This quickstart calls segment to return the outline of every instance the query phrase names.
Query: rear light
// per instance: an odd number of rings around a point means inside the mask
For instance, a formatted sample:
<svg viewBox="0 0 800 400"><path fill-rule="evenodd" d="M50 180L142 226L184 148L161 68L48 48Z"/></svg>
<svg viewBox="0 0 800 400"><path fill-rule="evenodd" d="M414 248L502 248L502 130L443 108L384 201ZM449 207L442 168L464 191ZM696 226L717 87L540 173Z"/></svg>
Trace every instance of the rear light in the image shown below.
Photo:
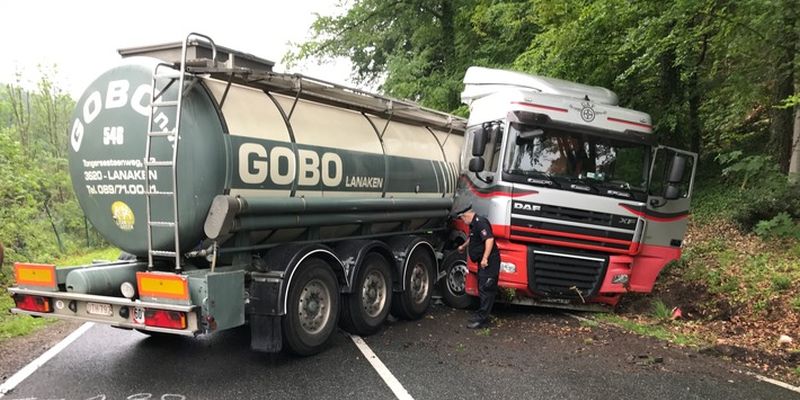
<svg viewBox="0 0 800 400"><path fill-rule="evenodd" d="M49 313L53 311L51 304L51 300L48 298L40 296L20 295L15 295L14 298L16 305L16 307L22 310L29 311L45 313Z"/></svg>
<svg viewBox="0 0 800 400"><path fill-rule="evenodd" d="M186 314L187 313L181 312L149 309L145 309L145 325L149 326L174 329L185 329L187 325Z"/></svg>

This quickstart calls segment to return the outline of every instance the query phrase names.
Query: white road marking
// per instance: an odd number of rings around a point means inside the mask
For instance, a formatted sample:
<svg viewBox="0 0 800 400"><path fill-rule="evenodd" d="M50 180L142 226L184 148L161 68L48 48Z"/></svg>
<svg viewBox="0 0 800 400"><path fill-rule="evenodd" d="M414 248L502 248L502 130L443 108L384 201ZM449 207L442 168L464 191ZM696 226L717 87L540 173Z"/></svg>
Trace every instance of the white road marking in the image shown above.
<svg viewBox="0 0 800 400"><path fill-rule="evenodd" d="M61 341L13 375L0 386L0 398L15 388L20 383L33 374L36 370L47 362L68 346L77 339L89 329L94 326L94 323L88 322L85 323Z"/></svg>
<svg viewBox="0 0 800 400"><path fill-rule="evenodd" d="M769 383L794 392L800 393L800 387L794 386L790 384L777 380L770 378L757 374L749 372L745 372L745 374L755 377L757 380ZM563 312L563 314L580 321L586 322L591 321L596 323L604 324L601 322L583 317L567 312ZM616 324L610 324L616 326Z"/></svg>
<svg viewBox="0 0 800 400"><path fill-rule="evenodd" d="M749 374L754 376L758 380L772 384L794 392L800 393L800 387L794 386L784 382L766 377L761 375L755 374Z"/></svg>
<svg viewBox="0 0 800 400"><path fill-rule="evenodd" d="M408 392L376 355L360 336L354 335L349 335L356 346L370 363L375 370L381 377L399 400L413 400L413 398Z"/></svg>

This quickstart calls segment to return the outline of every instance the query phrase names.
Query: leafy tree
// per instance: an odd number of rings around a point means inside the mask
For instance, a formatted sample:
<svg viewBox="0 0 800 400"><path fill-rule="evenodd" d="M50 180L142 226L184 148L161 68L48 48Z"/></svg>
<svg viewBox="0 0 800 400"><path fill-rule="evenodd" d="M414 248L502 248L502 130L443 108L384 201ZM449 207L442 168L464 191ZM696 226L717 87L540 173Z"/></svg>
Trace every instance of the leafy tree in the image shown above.
<svg viewBox="0 0 800 400"><path fill-rule="evenodd" d="M45 71L35 91L27 91L21 87L22 76L18 75L16 84L6 84L0 91L0 166L0 224L0 241L4 243L6 250L6 262L21 260L44 261L51 260L56 254L75 250L85 240L86 228L82 212L72 192L67 166L66 155L67 125L75 102L56 85L52 71Z"/></svg>
<svg viewBox="0 0 800 400"><path fill-rule="evenodd" d="M369 84L381 83L381 89L388 95L415 100L426 106L451 111L460 107L461 82L468 66L475 65L502 67L510 65L518 53L523 50L536 31L528 1L450 0L423 1L419 0L357 0L340 16L320 16L312 26L313 39L298 46L296 51L287 55L286 60L293 63L305 58L348 57L353 63L354 78L359 82Z"/></svg>

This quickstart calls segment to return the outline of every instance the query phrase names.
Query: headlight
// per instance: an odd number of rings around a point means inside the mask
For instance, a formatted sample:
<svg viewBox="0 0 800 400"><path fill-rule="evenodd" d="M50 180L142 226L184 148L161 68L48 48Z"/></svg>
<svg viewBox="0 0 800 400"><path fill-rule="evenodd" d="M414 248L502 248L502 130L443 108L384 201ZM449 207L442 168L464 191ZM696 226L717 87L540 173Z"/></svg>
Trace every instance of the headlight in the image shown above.
<svg viewBox="0 0 800 400"><path fill-rule="evenodd" d="M512 263L504 262L500 262L501 271L508 273L515 273L516 271L516 265Z"/></svg>
<svg viewBox="0 0 800 400"><path fill-rule="evenodd" d="M618 275L614 275L612 279L612 284L627 284L629 281L629 275L625 274L620 274Z"/></svg>

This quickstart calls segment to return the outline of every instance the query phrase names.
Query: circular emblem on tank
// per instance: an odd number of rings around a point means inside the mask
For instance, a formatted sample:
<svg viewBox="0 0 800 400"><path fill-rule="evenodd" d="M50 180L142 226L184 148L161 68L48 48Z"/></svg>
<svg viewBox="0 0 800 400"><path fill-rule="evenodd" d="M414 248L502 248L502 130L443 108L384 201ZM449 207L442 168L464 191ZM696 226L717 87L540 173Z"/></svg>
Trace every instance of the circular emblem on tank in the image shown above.
<svg viewBox="0 0 800 400"><path fill-rule="evenodd" d="M125 203L121 201L116 201L111 205L112 218L117 226L124 231L129 231L133 230L135 221L135 216L133 212L129 206Z"/></svg>

